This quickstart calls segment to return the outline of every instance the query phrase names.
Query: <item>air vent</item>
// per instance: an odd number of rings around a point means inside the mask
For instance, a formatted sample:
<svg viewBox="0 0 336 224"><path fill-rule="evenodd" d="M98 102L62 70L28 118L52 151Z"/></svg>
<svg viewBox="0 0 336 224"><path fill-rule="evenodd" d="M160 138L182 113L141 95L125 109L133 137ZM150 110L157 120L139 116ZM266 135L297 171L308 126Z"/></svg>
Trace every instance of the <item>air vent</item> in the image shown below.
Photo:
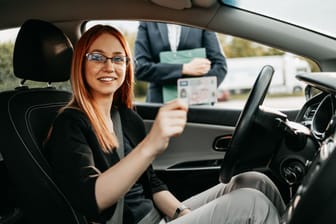
<svg viewBox="0 0 336 224"><path fill-rule="evenodd" d="M315 113L319 104L317 103L315 104L314 104L307 108L307 109L303 117L303 119L302 123L307 126L308 125L310 125L314 115L315 115Z"/></svg>

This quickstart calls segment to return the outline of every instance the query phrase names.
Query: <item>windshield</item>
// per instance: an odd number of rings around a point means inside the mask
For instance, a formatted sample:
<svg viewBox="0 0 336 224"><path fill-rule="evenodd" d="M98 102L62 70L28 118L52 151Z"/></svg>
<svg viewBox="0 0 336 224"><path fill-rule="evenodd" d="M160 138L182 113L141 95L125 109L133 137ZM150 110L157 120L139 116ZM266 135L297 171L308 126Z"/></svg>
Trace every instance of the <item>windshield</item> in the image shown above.
<svg viewBox="0 0 336 224"><path fill-rule="evenodd" d="M336 37L336 28L335 24L336 14L335 12L336 2L335 0L325 0L321 1L311 0L283 0L279 1L265 0L220 0L225 4L239 8L257 13L289 23L333 37Z"/></svg>

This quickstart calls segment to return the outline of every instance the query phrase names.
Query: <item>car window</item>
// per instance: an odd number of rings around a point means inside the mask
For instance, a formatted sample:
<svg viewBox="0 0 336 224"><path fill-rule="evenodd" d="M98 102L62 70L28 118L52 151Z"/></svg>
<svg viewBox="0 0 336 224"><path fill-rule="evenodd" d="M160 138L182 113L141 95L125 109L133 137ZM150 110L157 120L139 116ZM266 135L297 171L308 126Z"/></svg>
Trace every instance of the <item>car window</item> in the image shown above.
<svg viewBox="0 0 336 224"><path fill-rule="evenodd" d="M282 109L287 109L300 108L305 102L304 92L305 84L295 79L295 74L313 71L319 71L318 66L311 60L286 52L244 39L228 35L216 33L227 61L228 71L223 81L219 86L217 90L217 103L213 106L227 108L242 108L247 98L249 92L259 72L264 65L272 65L275 71L264 105ZM113 25L123 32L127 38L131 48L133 51L138 25L138 21L91 21L86 24L86 29L98 23ZM145 102L148 83L141 81L136 81L135 90L135 102Z"/></svg>
<svg viewBox="0 0 336 224"><path fill-rule="evenodd" d="M217 93L217 103L214 104L215 107L232 108L242 108L245 102L256 77L262 66L268 64L274 67L275 73L264 104L281 109L292 108L300 108L305 101L304 92L304 84L295 79L295 74L312 71L320 71L315 63L308 59L286 52L240 38L228 35L217 33L218 39L223 52L227 60L228 70L223 82L218 86ZM0 90L8 90L20 86L21 80L14 77L12 61L15 38L19 28L1 31L0 46ZM85 24L85 30L98 23L105 24L109 24L118 27L125 35L129 43L131 49L133 52L139 21L123 21L91 21ZM137 79L135 87L135 101L144 103L146 98L148 83ZM69 82L53 84L54 86L71 91ZM24 84L32 87L39 86L46 86L46 83L36 83L28 81Z"/></svg>
<svg viewBox="0 0 336 224"><path fill-rule="evenodd" d="M271 17L297 26L304 27L307 29L312 30L334 37L336 37L336 28L334 24L334 16L335 0L325 0L321 2L314 0L294 0L296 1L288 0L275 1L263 0L221 0L222 3L256 13ZM323 12L323 16L319 13L316 12Z"/></svg>

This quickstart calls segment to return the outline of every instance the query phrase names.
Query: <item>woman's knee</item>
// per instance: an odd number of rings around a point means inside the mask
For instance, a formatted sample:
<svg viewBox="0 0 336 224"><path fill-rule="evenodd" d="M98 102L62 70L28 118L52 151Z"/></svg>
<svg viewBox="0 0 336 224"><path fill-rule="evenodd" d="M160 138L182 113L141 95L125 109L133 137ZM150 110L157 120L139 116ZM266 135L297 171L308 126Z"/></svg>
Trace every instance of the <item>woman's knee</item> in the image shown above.
<svg viewBox="0 0 336 224"><path fill-rule="evenodd" d="M263 193L267 193L264 191L277 191L277 188L273 182L265 174L253 171L249 171L251 172L247 172L239 174L233 177L229 184L229 187L230 191L241 188L251 188L259 190L263 192Z"/></svg>
<svg viewBox="0 0 336 224"><path fill-rule="evenodd" d="M247 172L239 174L232 179L232 183L231 190L242 188L252 188L258 190L267 196L273 203L280 213L284 212L285 208L285 205L283 201L280 193L278 189L271 179L264 174L262 173L251 171L252 172Z"/></svg>
<svg viewBox="0 0 336 224"><path fill-rule="evenodd" d="M218 199L216 207L217 212L222 211L220 214L230 214L230 216L226 217L226 223L235 223L238 221L242 221L238 223L278 223L279 219L279 216L276 209L273 204L264 194L257 190L248 188L242 188L235 191L229 193Z"/></svg>
<svg viewBox="0 0 336 224"><path fill-rule="evenodd" d="M271 180L264 174L259 172L251 171L249 172L245 172L237 175L233 177L232 182L236 185L240 185L244 187L254 186L262 183L263 184L273 184Z"/></svg>
<svg viewBox="0 0 336 224"><path fill-rule="evenodd" d="M232 177L231 181L227 184L222 184L221 186L221 190L222 194L226 194L235 190L242 188L251 188L259 190L264 193L265 190L271 190L276 189L276 187L272 181L265 175L262 173L257 172L253 171L248 171L250 172L246 172L235 175L237 176Z"/></svg>

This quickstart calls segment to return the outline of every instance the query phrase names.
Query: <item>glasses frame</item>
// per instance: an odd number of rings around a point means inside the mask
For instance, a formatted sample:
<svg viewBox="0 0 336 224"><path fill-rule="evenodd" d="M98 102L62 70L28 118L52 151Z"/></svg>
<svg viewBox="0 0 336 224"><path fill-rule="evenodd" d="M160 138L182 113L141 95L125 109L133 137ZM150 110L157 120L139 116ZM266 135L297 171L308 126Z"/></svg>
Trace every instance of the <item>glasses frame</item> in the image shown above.
<svg viewBox="0 0 336 224"><path fill-rule="evenodd" d="M101 64L106 64L108 60L111 60L112 64L119 65L121 66L124 65L128 66L131 60L128 56L121 55L117 55L110 57L108 57L101 53L95 52L89 52L85 54L85 56L89 62L90 61L95 62ZM100 56L105 60L103 61L96 60L90 57L94 55L98 55ZM123 58L123 61L119 62L121 61L115 60L118 58Z"/></svg>

